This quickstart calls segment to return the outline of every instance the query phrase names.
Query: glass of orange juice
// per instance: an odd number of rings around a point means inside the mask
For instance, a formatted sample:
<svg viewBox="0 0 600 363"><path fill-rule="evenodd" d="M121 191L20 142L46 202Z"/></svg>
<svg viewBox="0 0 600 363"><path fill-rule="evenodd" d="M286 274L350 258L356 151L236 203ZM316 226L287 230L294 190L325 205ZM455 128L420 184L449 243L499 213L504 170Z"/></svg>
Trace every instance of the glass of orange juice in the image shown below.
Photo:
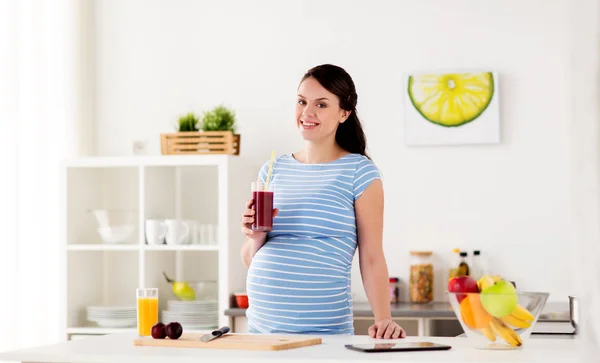
<svg viewBox="0 0 600 363"><path fill-rule="evenodd" d="M138 336L150 336L152 327L158 322L158 288L136 288L137 302L137 316Z"/></svg>

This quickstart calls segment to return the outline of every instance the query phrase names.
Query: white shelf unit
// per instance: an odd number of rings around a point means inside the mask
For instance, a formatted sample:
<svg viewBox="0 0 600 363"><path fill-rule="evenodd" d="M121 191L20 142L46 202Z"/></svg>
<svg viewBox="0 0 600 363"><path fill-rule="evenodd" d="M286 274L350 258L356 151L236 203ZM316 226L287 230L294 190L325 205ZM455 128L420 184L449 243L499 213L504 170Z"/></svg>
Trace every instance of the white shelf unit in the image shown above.
<svg viewBox="0 0 600 363"><path fill-rule="evenodd" d="M162 274L163 270L176 280L193 281L207 280L218 281L219 325L231 325L230 319L223 312L231 306L233 293L245 290L246 270L241 263L239 252L244 239L240 229L240 217L246 201L250 196L250 184L256 177L259 165L239 156L221 155L187 155L183 156L94 157L66 160L62 166L62 252L61 336L68 340L73 335L94 335L130 331L135 331L135 327L121 328L101 328L86 320L86 307L92 305L121 305L136 306L135 290L139 287L159 287L159 311L165 310L168 300L175 299ZM162 245L147 245L144 231L145 222L147 218L174 219L186 219L216 226L216 244ZM88 212L92 209L127 209L136 211L136 232L131 240L123 244L104 244L97 232L97 224L93 215Z"/></svg>

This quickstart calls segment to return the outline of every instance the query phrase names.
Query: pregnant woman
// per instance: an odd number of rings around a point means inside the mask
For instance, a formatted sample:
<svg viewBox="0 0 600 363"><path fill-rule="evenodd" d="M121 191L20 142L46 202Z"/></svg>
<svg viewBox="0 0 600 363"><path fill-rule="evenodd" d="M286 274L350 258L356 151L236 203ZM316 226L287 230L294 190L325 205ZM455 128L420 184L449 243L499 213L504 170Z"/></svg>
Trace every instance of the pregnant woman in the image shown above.
<svg viewBox="0 0 600 363"><path fill-rule="evenodd" d="M247 286L249 308L246 313L250 332L267 333L354 334L352 300L350 291L352 260L358 247L361 276L376 321L369 329L369 336L380 338L405 338L405 331L391 319L387 267L382 247L384 197L380 173L366 153L365 136L356 112L357 95L353 81L345 70L337 66L326 64L311 69L304 75L298 89L296 109L296 124L305 144L304 150L277 157L273 163L270 180L274 187L274 214L273 229L269 232L254 232L251 227L255 219L254 200L248 200L242 219L242 230L247 237L241 252L242 262L248 267ZM269 166L267 161L258 173L259 179L265 181Z"/></svg>

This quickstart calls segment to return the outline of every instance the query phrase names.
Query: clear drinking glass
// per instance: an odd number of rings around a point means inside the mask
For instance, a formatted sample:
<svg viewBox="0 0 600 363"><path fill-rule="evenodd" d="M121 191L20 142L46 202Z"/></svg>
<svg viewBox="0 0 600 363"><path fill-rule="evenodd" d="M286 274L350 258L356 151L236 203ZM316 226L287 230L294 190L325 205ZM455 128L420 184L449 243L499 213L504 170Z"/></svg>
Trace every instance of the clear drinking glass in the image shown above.
<svg viewBox="0 0 600 363"><path fill-rule="evenodd" d="M256 181L258 182L252 182L252 197L254 201L255 216L255 220L251 228L255 231L267 232L272 230L273 224L273 208L274 184L270 182L267 186L264 182Z"/></svg>
<svg viewBox="0 0 600 363"><path fill-rule="evenodd" d="M137 302L137 318L138 336L150 336L152 327L158 322L158 288L136 288Z"/></svg>

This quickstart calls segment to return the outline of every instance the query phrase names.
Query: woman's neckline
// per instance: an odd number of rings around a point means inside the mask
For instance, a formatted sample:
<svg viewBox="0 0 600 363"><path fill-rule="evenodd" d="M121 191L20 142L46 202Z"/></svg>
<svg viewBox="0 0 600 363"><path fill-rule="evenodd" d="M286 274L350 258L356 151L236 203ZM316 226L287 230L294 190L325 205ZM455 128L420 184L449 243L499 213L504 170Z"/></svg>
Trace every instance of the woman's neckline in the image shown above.
<svg viewBox="0 0 600 363"><path fill-rule="evenodd" d="M290 153L289 156L294 162L299 164L308 166L321 165L326 165L334 163L344 159L349 156L354 155L353 153L348 153L336 159L327 162L315 163L305 163L298 160L294 155L294 153Z"/></svg>

